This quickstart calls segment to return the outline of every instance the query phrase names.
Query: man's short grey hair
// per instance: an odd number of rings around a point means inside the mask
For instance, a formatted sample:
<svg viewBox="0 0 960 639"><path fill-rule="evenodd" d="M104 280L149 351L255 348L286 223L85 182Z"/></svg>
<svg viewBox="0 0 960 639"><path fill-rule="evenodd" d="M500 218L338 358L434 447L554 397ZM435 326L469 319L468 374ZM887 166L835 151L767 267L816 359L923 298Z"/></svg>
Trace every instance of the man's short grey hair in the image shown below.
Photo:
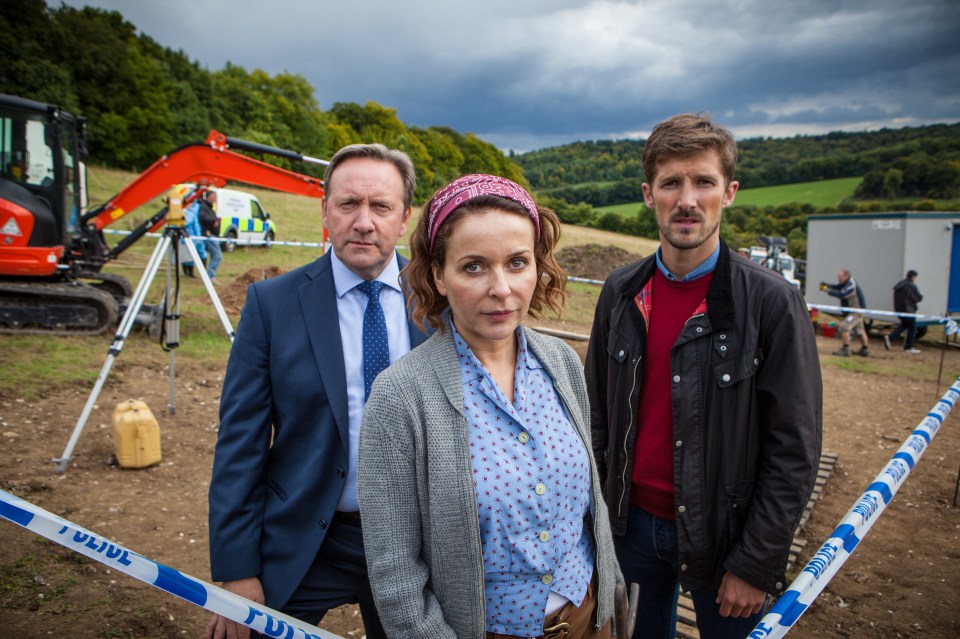
<svg viewBox="0 0 960 639"><path fill-rule="evenodd" d="M415 170L411 159L405 152L389 148L382 144L374 143L372 144L354 144L343 147L334 154L326 168L324 179L325 187L329 184L330 179L338 165L349 159L368 158L390 163L396 167L401 176L404 189L404 209L408 209L412 206L416 184Z"/></svg>

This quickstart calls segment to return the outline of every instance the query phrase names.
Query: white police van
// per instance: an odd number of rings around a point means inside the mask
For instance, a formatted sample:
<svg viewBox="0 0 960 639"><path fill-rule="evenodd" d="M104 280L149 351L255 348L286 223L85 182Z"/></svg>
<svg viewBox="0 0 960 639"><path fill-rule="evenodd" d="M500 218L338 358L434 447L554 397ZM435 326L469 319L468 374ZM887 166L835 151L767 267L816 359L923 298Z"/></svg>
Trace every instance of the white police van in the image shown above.
<svg viewBox="0 0 960 639"><path fill-rule="evenodd" d="M256 196L242 191L224 188L216 188L217 198L215 211L220 222L220 236L228 240L222 247L227 252L234 251L239 242L270 242L276 238L277 227Z"/></svg>

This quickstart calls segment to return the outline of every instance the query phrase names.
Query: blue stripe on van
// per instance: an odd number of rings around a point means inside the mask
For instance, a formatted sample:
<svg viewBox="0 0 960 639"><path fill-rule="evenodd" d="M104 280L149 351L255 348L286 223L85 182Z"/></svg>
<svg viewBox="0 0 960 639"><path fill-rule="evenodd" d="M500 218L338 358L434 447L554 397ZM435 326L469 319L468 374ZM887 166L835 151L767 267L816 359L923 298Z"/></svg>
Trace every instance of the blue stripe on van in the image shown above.
<svg viewBox="0 0 960 639"><path fill-rule="evenodd" d="M256 233L265 235L268 230L272 230L276 234L276 224L271 220L264 220L257 218L242 218L232 217L230 218L220 218L220 233L221 237L225 237L230 228L236 228L238 232L249 233Z"/></svg>

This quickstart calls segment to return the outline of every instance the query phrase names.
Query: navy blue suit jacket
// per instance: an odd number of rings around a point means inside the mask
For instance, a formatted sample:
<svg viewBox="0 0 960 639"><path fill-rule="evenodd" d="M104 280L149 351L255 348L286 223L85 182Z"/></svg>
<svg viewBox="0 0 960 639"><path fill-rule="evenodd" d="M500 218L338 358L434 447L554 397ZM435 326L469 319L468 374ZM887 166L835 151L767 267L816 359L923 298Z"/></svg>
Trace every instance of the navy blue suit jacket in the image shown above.
<svg viewBox="0 0 960 639"><path fill-rule="evenodd" d="M346 379L330 254L289 273L250 286L226 370L220 409L220 426L209 493L209 515L211 570L213 580L226 581L257 576L261 581L268 606L279 609L288 601L313 561L325 537L345 483L349 437ZM423 342L426 336L409 321L411 348Z"/></svg>

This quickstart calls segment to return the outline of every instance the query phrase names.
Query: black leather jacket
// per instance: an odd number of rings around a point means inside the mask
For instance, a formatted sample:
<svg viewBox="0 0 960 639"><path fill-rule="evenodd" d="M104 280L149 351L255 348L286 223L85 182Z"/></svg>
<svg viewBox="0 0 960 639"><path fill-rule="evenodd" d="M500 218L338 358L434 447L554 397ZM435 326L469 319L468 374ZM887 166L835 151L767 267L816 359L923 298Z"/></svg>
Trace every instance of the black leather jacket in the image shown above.
<svg viewBox="0 0 960 639"><path fill-rule="evenodd" d="M219 220L211 205L206 199L202 199L199 206L198 217L202 232L204 236L219 237Z"/></svg>
<svg viewBox="0 0 960 639"><path fill-rule="evenodd" d="M727 570L770 593L779 594L785 587L784 571L792 538L815 481L821 447L822 391L818 354L811 322L802 295L777 273L734 254L721 242L720 255L707 296L707 313L689 318L671 352L676 522L681 585L686 589L717 588ZM640 390L646 344L646 327L634 299L656 270L654 255L611 273L599 297L585 368L591 407L593 448L615 536L626 534Z"/></svg>
<svg viewBox="0 0 960 639"><path fill-rule="evenodd" d="M894 286L894 308L896 312L911 313L916 313L918 309L918 303L924 298L916 284L910 278L906 278Z"/></svg>

